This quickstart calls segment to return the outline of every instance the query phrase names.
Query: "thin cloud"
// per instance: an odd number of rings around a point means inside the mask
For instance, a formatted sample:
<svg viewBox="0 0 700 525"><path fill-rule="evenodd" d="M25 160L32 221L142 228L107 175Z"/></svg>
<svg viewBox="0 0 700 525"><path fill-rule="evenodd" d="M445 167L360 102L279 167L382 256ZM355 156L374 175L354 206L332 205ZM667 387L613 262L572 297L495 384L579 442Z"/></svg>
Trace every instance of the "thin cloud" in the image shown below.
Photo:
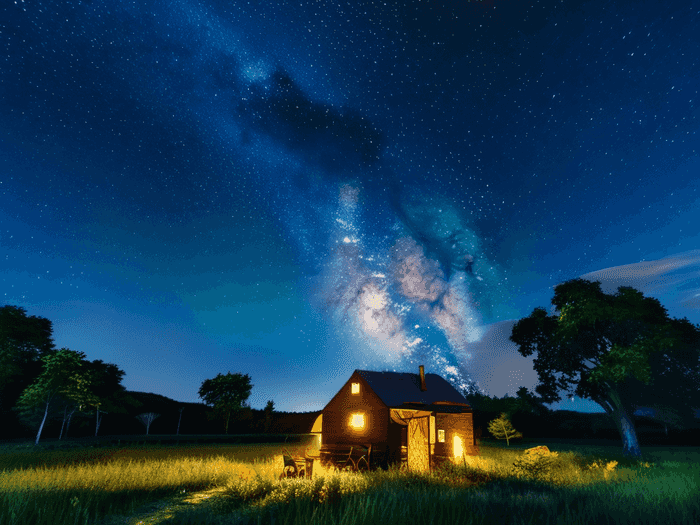
<svg viewBox="0 0 700 525"><path fill-rule="evenodd" d="M678 316L687 316L686 309L700 309L700 250L692 250L660 259L607 268L582 275L581 278L591 281L600 281L603 291L607 293L614 293L620 285L632 287L647 295L651 295L659 299L668 310Z"/></svg>

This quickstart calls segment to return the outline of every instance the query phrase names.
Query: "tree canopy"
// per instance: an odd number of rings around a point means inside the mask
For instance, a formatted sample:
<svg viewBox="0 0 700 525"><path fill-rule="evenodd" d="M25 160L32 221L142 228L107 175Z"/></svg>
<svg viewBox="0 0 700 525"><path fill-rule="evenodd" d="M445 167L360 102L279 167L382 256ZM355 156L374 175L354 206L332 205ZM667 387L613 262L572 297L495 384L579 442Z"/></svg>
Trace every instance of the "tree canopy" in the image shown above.
<svg viewBox="0 0 700 525"><path fill-rule="evenodd" d="M540 381L535 391L548 403L559 401L562 391L595 401L612 417L623 439L623 454L637 457L641 456L631 415L636 407L653 398L667 404L698 399L698 379L700 372L700 329L685 320L670 319L665 308L656 299L644 297L642 293L630 287L620 287L614 295L604 294L599 283L576 279L557 285L552 302L558 314L549 316L543 308L536 307L531 315L515 324L510 339L519 346L518 351L526 357L538 352L533 365ZM665 391L652 393L648 385L660 386Z"/></svg>
<svg viewBox="0 0 700 525"><path fill-rule="evenodd" d="M247 374L243 375L237 373L233 374L229 371L226 375L218 374L215 378L205 380L202 384L199 390L199 397L203 399L206 404L214 407L216 413L225 418L225 432L228 433L229 422L231 414L242 411L251 392L252 388L251 379Z"/></svg>
<svg viewBox="0 0 700 525"><path fill-rule="evenodd" d="M542 399L530 393L526 387L520 387L516 393L516 397L511 397L507 394L501 398L494 396L489 396L476 389L472 389L463 393L472 409L482 412L506 413L508 418L512 418L515 413L525 413L541 415L547 415L550 411L544 404Z"/></svg>
<svg viewBox="0 0 700 525"><path fill-rule="evenodd" d="M25 308L9 305L0 307L0 410L7 412L14 406L21 393L41 372L41 366L40 358L47 353L55 350L52 335L52 323L46 318L35 316L27 316Z"/></svg>
<svg viewBox="0 0 700 525"><path fill-rule="evenodd" d="M91 393L92 381L91 374L84 368L85 356L82 352L71 351L65 347L55 352L48 353L42 357L43 371L35 381L24 390L18 401L18 408L27 412L43 408L43 417L36 436L36 445L38 443L52 403L59 397L72 402L79 406L83 406L96 403L96 397Z"/></svg>
<svg viewBox="0 0 700 525"><path fill-rule="evenodd" d="M491 421L488 426L489 432L498 440L506 439L508 447L510 439L522 438L524 436L514 428L506 413L501 413L500 417Z"/></svg>

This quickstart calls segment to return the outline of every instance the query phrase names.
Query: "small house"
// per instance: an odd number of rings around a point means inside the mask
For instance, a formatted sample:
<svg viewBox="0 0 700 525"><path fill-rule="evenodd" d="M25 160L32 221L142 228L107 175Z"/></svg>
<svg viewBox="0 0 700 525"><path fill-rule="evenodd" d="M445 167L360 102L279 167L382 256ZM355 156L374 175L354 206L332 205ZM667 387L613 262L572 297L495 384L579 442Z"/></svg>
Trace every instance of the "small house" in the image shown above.
<svg viewBox="0 0 700 525"><path fill-rule="evenodd" d="M315 422L312 431L321 433L320 459L323 465L344 466L351 457L355 465L364 455L371 469L380 466L385 469L389 463L400 463L415 471L427 471L446 461L462 461L463 455L479 455L474 435L472 410L462 395L440 375L425 372L421 364L418 374L356 370L336 395L331 399Z"/></svg>

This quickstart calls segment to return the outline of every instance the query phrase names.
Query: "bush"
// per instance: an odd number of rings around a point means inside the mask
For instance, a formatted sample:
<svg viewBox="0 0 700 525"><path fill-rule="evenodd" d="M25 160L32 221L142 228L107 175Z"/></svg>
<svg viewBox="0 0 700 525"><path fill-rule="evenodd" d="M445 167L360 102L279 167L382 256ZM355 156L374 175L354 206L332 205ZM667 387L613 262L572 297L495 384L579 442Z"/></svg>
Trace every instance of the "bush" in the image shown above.
<svg viewBox="0 0 700 525"><path fill-rule="evenodd" d="M513 474L519 477L527 476L537 478L542 478L550 474L555 461L558 456L558 452L545 452L535 451L537 452L526 453L521 457L516 460L513 464L512 469Z"/></svg>

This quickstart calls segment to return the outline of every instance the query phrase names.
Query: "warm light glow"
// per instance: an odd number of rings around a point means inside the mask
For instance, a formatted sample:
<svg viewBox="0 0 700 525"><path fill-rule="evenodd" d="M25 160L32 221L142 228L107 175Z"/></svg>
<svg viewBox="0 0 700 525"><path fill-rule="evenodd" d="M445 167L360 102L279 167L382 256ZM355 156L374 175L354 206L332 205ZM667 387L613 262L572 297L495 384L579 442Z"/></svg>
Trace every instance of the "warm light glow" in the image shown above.
<svg viewBox="0 0 700 525"><path fill-rule="evenodd" d="M352 383L352 387L351 385L352 390L352 394L358 394L360 391L360 384L358 383Z"/></svg>
<svg viewBox="0 0 700 525"><path fill-rule="evenodd" d="M455 434L454 439L454 457L457 458L462 457L463 453L463 443L461 437Z"/></svg>
<svg viewBox="0 0 700 525"><path fill-rule="evenodd" d="M445 430L439 429L438 430L438 442L445 442Z"/></svg>
<svg viewBox="0 0 700 525"><path fill-rule="evenodd" d="M350 426L351 426L356 429L360 429L364 428L365 421L364 420L364 415L362 414L352 414L350 422Z"/></svg>

